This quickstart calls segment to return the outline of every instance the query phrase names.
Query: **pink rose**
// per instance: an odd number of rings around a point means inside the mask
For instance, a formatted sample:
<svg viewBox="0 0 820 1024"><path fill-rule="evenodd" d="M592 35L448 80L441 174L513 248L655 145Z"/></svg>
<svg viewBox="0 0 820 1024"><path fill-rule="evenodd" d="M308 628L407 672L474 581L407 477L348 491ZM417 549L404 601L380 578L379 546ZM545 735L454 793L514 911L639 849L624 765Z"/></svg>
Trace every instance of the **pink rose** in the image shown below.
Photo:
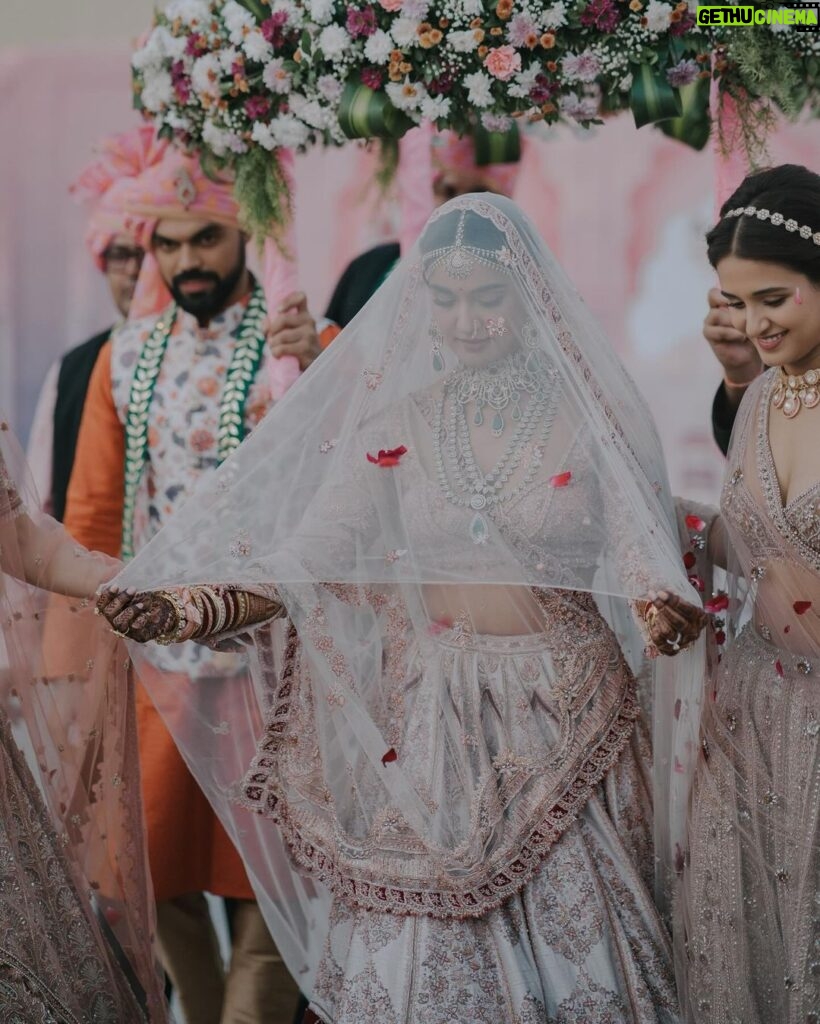
<svg viewBox="0 0 820 1024"><path fill-rule="evenodd" d="M502 81L506 81L521 70L521 56L512 46L506 45L490 50L484 60L484 65L491 75Z"/></svg>
<svg viewBox="0 0 820 1024"><path fill-rule="evenodd" d="M382 8L384 10L391 13L395 13L401 9L403 4L403 0L378 0L379 4Z"/></svg>

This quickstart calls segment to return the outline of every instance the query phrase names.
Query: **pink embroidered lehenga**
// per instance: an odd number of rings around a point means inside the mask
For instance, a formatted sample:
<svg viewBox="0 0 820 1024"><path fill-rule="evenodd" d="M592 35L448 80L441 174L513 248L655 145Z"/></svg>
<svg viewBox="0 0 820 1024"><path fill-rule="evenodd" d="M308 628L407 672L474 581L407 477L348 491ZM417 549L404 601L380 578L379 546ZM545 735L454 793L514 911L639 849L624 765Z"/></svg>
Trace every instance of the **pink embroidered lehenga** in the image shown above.
<svg viewBox="0 0 820 1024"><path fill-rule="evenodd" d="M132 693L126 653L101 620L95 620L88 600L48 595L26 582L92 596L97 584L116 570L116 564L79 549L54 521L29 510L23 501L24 471L5 424L0 427L0 1023L7 1024L159 1024L166 1019L163 996L152 953L150 884L145 869Z"/></svg>
<svg viewBox="0 0 820 1024"><path fill-rule="evenodd" d="M718 546L728 548L729 576L728 647L714 679L704 716L703 749L695 780L684 900L688 1017L699 1024L769 1024L809 1024L820 1019L820 627L820 483L784 504L769 440L770 416L780 415L770 401L780 371L773 368L748 390L735 425L721 502ZM817 442L807 431L807 444Z"/></svg>
<svg viewBox="0 0 820 1024"><path fill-rule="evenodd" d="M190 608L202 582L267 594L283 603L287 616L238 639L230 683L211 677L184 689L154 683L152 693L184 754L239 846L278 946L321 1021L336 1024L376 1020L398 1024L671 1023L678 1020L669 935L652 897L659 862L661 892L667 884L682 805L671 787L671 763L686 761L697 738L697 656L646 662L629 603L662 586L690 596L660 450L644 405L588 313L523 215L506 199L472 196L450 202L430 222L418 247L350 327L177 518L130 564L118 583L145 591L167 586ZM652 760L635 674L670 671L656 703L663 719L659 829L653 837ZM133 653L162 665L161 647Z"/></svg>

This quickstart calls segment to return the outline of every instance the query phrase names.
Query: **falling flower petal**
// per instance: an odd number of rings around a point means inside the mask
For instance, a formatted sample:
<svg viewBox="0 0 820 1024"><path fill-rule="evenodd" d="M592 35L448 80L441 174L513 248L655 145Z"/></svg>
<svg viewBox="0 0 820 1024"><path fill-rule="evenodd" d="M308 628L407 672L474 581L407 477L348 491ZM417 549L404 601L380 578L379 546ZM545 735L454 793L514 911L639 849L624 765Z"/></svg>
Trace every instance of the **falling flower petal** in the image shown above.
<svg viewBox="0 0 820 1024"><path fill-rule="evenodd" d="M382 757L382 764L386 766L388 763L392 763L397 761L398 757L397 753L392 746Z"/></svg>
<svg viewBox="0 0 820 1024"><path fill-rule="evenodd" d="M813 602L809 601L796 601L793 605L793 609L797 615L802 615L811 608Z"/></svg>
<svg viewBox="0 0 820 1024"><path fill-rule="evenodd" d="M674 711L674 716L675 720L679 720L682 706L683 705L679 697L675 702Z"/></svg>
<svg viewBox="0 0 820 1024"><path fill-rule="evenodd" d="M702 532L705 529L706 525L705 521L699 516L690 514L685 517L685 523L688 529L694 530L698 532Z"/></svg>
<svg viewBox="0 0 820 1024"><path fill-rule="evenodd" d="M705 582L700 576L694 575L690 575L688 579L690 583L699 593L703 593L705 590Z"/></svg>
<svg viewBox="0 0 820 1024"><path fill-rule="evenodd" d="M386 552L385 559L388 564L393 564L407 553L407 549L394 549Z"/></svg>
<svg viewBox="0 0 820 1024"><path fill-rule="evenodd" d="M452 628L452 621L447 619L432 620L428 625L428 633L432 636L436 636L441 634Z"/></svg>
<svg viewBox="0 0 820 1024"><path fill-rule="evenodd" d="M791 626L787 624L784 628L784 634L788 634L791 630Z"/></svg>
<svg viewBox="0 0 820 1024"><path fill-rule="evenodd" d="M681 774L685 773L685 769L683 765L677 756L675 756L674 761L674 771Z"/></svg>
<svg viewBox="0 0 820 1024"><path fill-rule="evenodd" d="M561 488L567 486L570 482L573 474L569 471L567 471L553 476L549 480L549 486L556 488Z"/></svg>
<svg viewBox="0 0 820 1024"><path fill-rule="evenodd" d="M718 592L715 596L705 603L704 609L709 613L713 613L726 610L729 606L729 600L728 595L724 592Z"/></svg>
<svg viewBox="0 0 820 1024"><path fill-rule="evenodd" d="M780 659L776 660L774 665L777 675L782 678L784 677L784 670Z"/></svg>
<svg viewBox="0 0 820 1024"><path fill-rule="evenodd" d="M376 456L367 453L367 460L371 463L383 468L391 468L398 465L402 456L407 453L407 448L403 445L394 449L384 450L380 450Z"/></svg>
<svg viewBox="0 0 820 1024"><path fill-rule="evenodd" d="M695 566L696 562L696 557L693 552L690 551L685 553L683 557L683 561L684 565L687 570L691 570Z"/></svg>
<svg viewBox="0 0 820 1024"><path fill-rule="evenodd" d="M723 630L719 630L715 632L715 640L718 645L724 645L726 640L726 635Z"/></svg>

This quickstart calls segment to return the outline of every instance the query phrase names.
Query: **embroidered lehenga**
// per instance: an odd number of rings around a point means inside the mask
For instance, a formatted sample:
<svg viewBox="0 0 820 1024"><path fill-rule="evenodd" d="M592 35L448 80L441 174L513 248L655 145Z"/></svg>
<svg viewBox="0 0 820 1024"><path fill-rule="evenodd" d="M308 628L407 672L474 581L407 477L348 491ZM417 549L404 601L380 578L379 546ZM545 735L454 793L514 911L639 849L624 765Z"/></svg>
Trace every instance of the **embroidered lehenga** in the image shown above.
<svg viewBox="0 0 820 1024"><path fill-rule="evenodd" d="M716 674L704 717L703 748L695 779L686 888L683 899L689 1018L701 1024L765 1023L806 1024L820 1020L820 624L820 485L816 484L784 505L770 445L770 417L781 415L771 405L780 370L772 369L749 389L735 426L721 502L722 524L728 539L729 571L728 646Z"/></svg>
<svg viewBox="0 0 820 1024"><path fill-rule="evenodd" d="M51 597L29 585L82 587L82 580L91 577L90 596L100 579L100 558L78 549L57 523L28 510L21 494L24 482L18 452L4 423L0 432L0 855L0 1021L4 1024L139 1024L165 1021L164 1000L152 953L150 885L146 877L131 689L126 654L101 620L95 622L88 600Z"/></svg>
<svg viewBox="0 0 820 1024"><path fill-rule="evenodd" d="M646 722L636 692L636 673L651 673L629 603L662 586L689 596L659 445L636 391L585 309L520 211L505 199L473 196L450 202L432 220L417 248L334 345L216 475L214 482L132 562L118 582L142 590L170 587L187 608L220 585L281 600L287 616L230 641L244 649L246 684L208 679L184 690L156 685L151 694L240 849L278 945L320 1020L333 1024L362 1022L672 1022L678 1019L669 936L652 897L658 860L663 887L679 808L665 782L661 835L653 836L652 766ZM684 760L697 730L696 657L690 655L657 702L667 725L659 780L675 755ZM509 343L483 365L453 357L439 326L453 295L476 315L471 330Z"/></svg>

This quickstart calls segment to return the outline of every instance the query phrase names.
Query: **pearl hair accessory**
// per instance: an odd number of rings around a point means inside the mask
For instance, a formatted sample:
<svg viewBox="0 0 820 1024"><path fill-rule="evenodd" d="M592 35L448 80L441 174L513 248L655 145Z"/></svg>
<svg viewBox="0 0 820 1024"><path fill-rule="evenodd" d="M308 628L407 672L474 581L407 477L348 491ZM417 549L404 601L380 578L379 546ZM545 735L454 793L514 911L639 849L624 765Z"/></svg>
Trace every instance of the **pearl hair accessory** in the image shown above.
<svg viewBox="0 0 820 1024"><path fill-rule="evenodd" d="M820 246L820 231L815 232L807 225L800 226L796 220L784 218L784 215L776 212L772 213L768 209L751 206L739 207L730 211L725 215L725 219L743 216L754 217L762 221L768 220L773 226L784 226L788 232L798 232L801 238L812 241L816 245Z"/></svg>

